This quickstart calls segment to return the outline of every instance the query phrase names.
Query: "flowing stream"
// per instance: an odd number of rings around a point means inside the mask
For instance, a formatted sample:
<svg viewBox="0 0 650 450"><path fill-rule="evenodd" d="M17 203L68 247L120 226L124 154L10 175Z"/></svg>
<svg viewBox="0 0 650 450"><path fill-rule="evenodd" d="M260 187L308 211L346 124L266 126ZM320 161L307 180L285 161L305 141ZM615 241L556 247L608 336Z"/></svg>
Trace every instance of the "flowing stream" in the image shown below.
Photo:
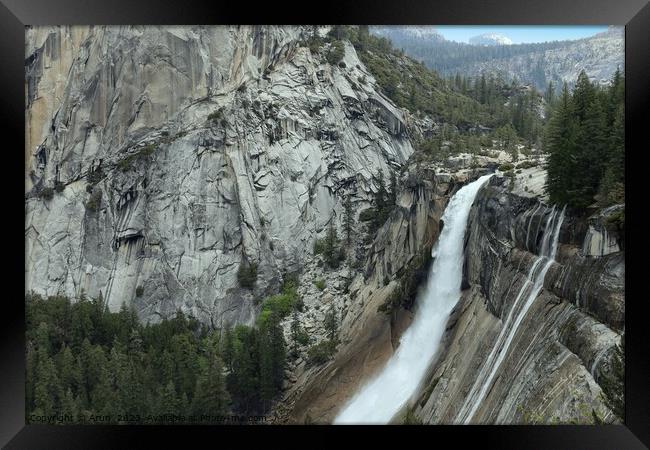
<svg viewBox="0 0 650 450"><path fill-rule="evenodd" d="M393 354L381 373L361 388L335 419L334 424L357 423L387 424L414 394L422 381L437 351L450 313L460 298L463 263L463 245L470 209L479 190L492 175L486 175L458 190L450 200L443 215L444 226L437 242L432 251L433 262L428 279L426 289L421 297L412 323L402 336L397 351Z"/></svg>
<svg viewBox="0 0 650 450"><path fill-rule="evenodd" d="M541 243L538 257L532 266L514 302L502 327L499 335L480 371L473 385L457 415L455 422L466 424L472 420L491 386L497 373L507 354L511 344L522 321L542 289L545 276L555 259L558 243L559 232L564 219L565 209L558 213L554 206L548 216Z"/></svg>

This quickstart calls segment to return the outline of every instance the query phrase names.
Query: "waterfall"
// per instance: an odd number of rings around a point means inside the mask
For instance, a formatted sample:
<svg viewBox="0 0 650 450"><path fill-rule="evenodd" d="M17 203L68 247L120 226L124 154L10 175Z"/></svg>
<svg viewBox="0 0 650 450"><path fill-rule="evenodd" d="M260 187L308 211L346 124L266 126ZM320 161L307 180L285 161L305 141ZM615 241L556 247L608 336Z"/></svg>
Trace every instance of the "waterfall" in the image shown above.
<svg viewBox="0 0 650 450"><path fill-rule="evenodd" d="M343 409L335 419L334 424L355 423L365 423L384 424L389 422L414 394L421 383L437 351L450 313L460 298L463 263L463 245L470 209L479 190L492 175L486 175L458 190L450 200L443 215L444 227L432 252L433 261L425 290L420 300L413 322L403 335L397 349L379 375L364 386Z"/></svg>
<svg viewBox="0 0 650 450"><path fill-rule="evenodd" d="M473 418L485 397L500 367L508 352L510 346L523 319L542 289L545 276L555 259L558 243L559 232L564 218L565 208L558 214L554 206L549 215L544 231L538 257L528 272L527 277L516 298L501 329L500 333L491 351L481 369L476 379L456 417L456 423L468 424Z"/></svg>

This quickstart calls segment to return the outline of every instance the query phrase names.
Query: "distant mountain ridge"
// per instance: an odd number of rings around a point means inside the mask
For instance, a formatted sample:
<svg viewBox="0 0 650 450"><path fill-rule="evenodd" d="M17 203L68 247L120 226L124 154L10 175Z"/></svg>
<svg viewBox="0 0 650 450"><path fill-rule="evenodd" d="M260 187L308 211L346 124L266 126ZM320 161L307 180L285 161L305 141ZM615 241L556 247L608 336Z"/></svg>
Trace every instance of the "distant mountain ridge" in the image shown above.
<svg viewBox="0 0 650 450"><path fill-rule="evenodd" d="M499 76L507 81L516 80L527 84L531 84L542 90L552 81L557 87L566 81L571 87L582 69L591 79L600 83L608 83L617 67L624 71L624 33L622 27L610 27L607 31L578 40L554 41L550 42L504 45L474 45L446 40L431 26L428 35L423 29L428 27L418 27L420 31L414 32L410 26L385 27L371 27L371 32L390 39L396 47L401 48L410 56L421 61L444 76L450 76L459 73L466 76L478 76L482 73Z"/></svg>
<svg viewBox="0 0 650 450"><path fill-rule="evenodd" d="M496 33L485 33L480 35L471 37L468 42L472 45L511 45L513 44L512 40L508 37L502 34Z"/></svg>

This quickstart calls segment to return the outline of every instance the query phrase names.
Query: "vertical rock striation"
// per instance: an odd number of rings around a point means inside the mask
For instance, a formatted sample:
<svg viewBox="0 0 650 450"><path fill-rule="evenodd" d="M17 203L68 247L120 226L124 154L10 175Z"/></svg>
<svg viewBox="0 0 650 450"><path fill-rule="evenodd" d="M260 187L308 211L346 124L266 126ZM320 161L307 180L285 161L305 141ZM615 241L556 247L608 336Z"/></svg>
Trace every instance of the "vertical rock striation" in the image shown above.
<svg viewBox="0 0 650 450"><path fill-rule="evenodd" d="M552 224L553 209L532 198L523 198L508 192L503 179L495 178L479 195L470 217L465 264L466 291L448 325L445 351L441 354L428 383L412 406L417 416L428 423L457 423L467 416L467 410L460 411L476 382L485 394L474 410L469 423L593 423L593 411L604 420L617 420L604 403L601 375L608 370L614 346L619 344L624 321L624 260L622 252L594 256L580 251L591 236L583 231L588 227L574 217L562 223L557 259L549 265L543 286L515 331L509 347L503 348L502 360L493 377L480 379L479 374L486 364L508 317L520 303L516 301L537 258L546 228Z"/></svg>
<svg viewBox="0 0 650 450"><path fill-rule="evenodd" d="M377 176L404 162L413 151L407 133L405 113L381 95L351 45L346 44L343 64L333 66L298 42L306 31L301 27L232 26L202 27L74 26L27 29L26 70L27 111L26 182L26 289L45 295L103 295L112 310L124 303L134 304L142 320L158 320L181 309L216 327L228 323L252 323L256 314L255 299L277 290L285 272L299 271L312 252L313 242L331 220L340 227L343 195L352 195L356 207L367 203L377 185ZM236 279L240 265L257 264L258 278L253 290L241 289Z"/></svg>

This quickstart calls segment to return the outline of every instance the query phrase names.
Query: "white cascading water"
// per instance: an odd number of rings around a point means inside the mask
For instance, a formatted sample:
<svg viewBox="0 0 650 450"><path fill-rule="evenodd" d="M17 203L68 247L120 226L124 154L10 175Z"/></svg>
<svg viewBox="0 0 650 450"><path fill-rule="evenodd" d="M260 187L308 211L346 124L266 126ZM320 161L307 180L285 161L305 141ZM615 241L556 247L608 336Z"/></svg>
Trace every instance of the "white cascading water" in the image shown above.
<svg viewBox="0 0 650 450"><path fill-rule="evenodd" d="M420 300L414 319L410 327L404 332L397 350L392 356L381 373L362 388L351 400L335 419L334 424L387 424L413 395L422 381L438 349L449 314L460 298L463 262L463 245L470 209L479 190L492 175L486 175L458 190L450 200L442 217L444 225L437 243L432 252L434 259L430 272L426 289Z"/></svg>
<svg viewBox="0 0 650 450"><path fill-rule="evenodd" d="M506 355L520 325L530 308L542 289L545 276L555 259L560 229L564 219L565 207L559 214L554 206L550 213L545 227L538 257L529 271L527 277L514 302L502 327L499 335L491 351L456 417L455 423L468 424L473 418L485 397ZM528 245L528 235L525 243Z"/></svg>

